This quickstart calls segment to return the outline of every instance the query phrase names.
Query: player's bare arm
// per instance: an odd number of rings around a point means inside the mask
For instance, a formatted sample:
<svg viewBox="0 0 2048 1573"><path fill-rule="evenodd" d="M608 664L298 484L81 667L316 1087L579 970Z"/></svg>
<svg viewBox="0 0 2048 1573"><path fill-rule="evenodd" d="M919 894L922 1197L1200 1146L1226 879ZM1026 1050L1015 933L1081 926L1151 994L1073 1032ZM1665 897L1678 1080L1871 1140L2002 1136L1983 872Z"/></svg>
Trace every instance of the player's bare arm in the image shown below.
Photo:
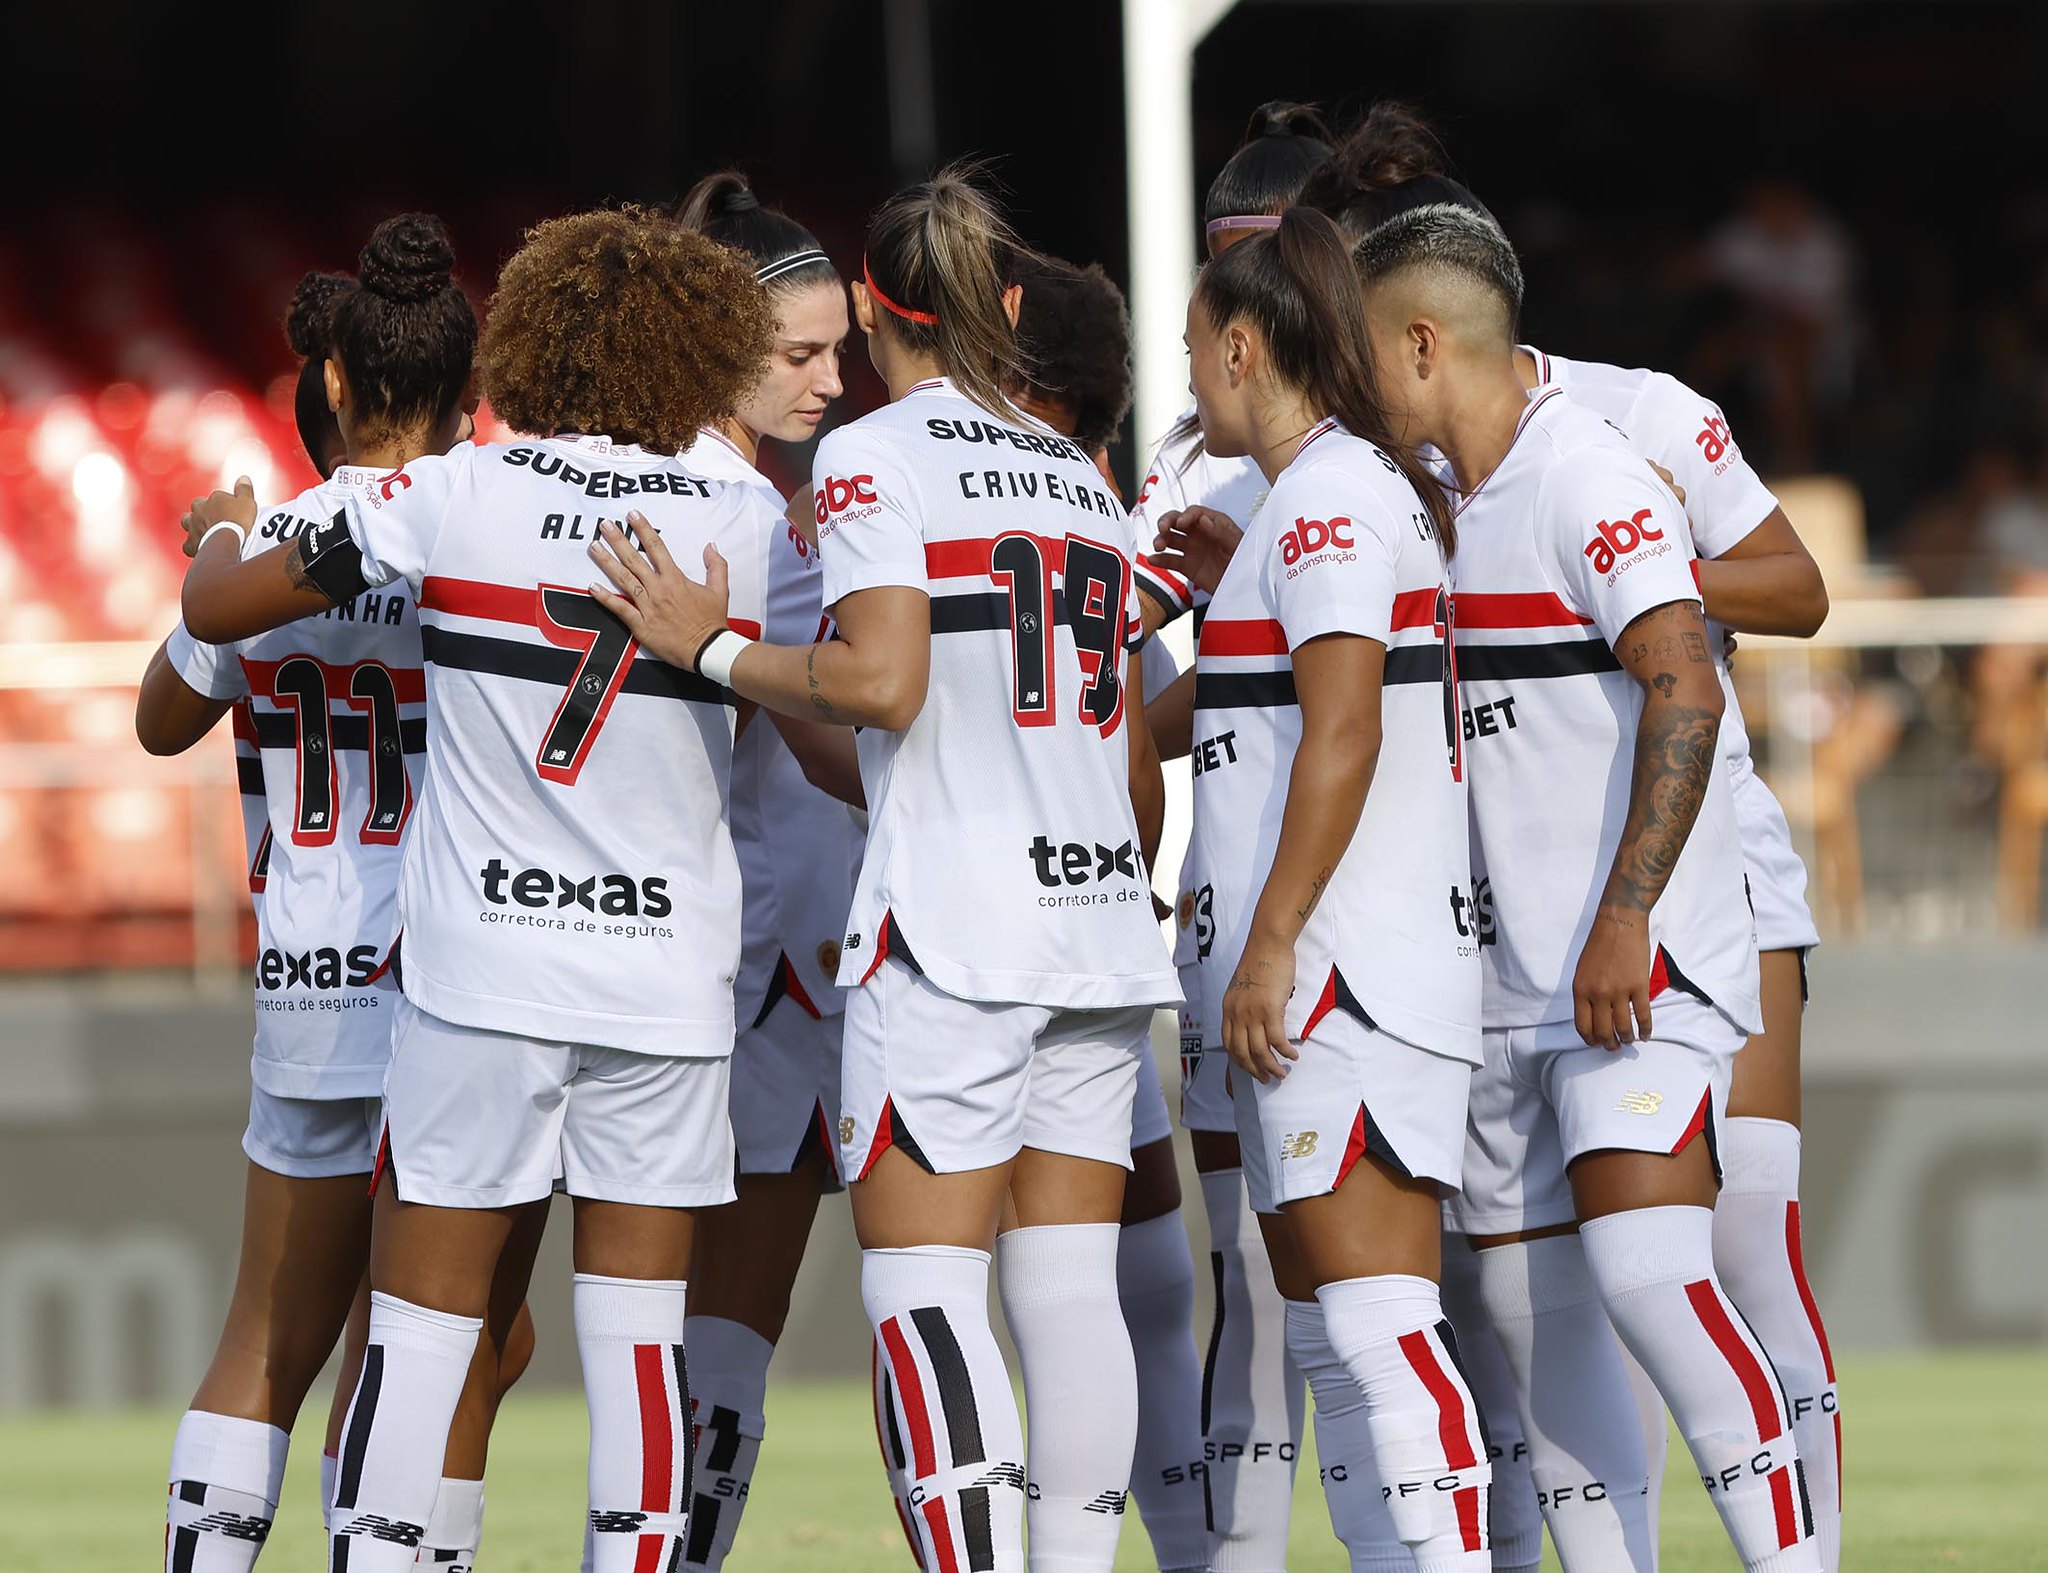
<svg viewBox="0 0 2048 1573"><path fill-rule="evenodd" d="M730 675L734 691L780 713L838 727L876 726L889 730L907 729L923 707L931 659L929 598L920 590L884 585L846 596L833 610L839 637L827 643L797 646L750 642L734 663ZM646 651L671 664L692 671L714 637L728 629L727 565L714 546L705 548L705 579L696 581L676 564L659 535L638 512L628 513L633 540L615 524L605 523L589 552L612 585L592 584L591 593L621 620Z"/></svg>
<svg viewBox="0 0 2048 1573"><path fill-rule="evenodd" d="M1184 578L1212 595L1244 534L1238 523L1215 509L1197 505L1163 516L1149 561Z"/></svg>
<svg viewBox="0 0 2048 1573"><path fill-rule="evenodd" d="M1222 1036L1232 1063L1263 1083L1286 1074L1286 1062L1300 1057L1286 1033L1283 1016L1295 982L1295 945L1356 831L1376 767L1381 736L1380 698L1386 651L1379 641L1352 635L1332 635L1310 641L1292 652L1293 673L1302 715L1302 736L1290 771L1287 796L1274 858L1253 912L1243 951L1224 996Z"/></svg>
<svg viewBox="0 0 2048 1573"><path fill-rule="evenodd" d="M1684 600L1656 608L1631 621L1614 647L1617 659L1643 690L1644 702L1636 736L1628 811L1620 842L1574 977L1575 1025L1587 1044L1614 1050L1651 1031L1649 914L1667 884L1698 816L1712 768L1724 702L1700 605Z"/></svg>
<svg viewBox="0 0 2048 1573"><path fill-rule="evenodd" d="M151 657L138 692L135 725L138 739L146 752L160 757L183 753L203 738L231 710L233 702L210 699L191 688L179 675L169 659L161 644Z"/></svg>
<svg viewBox="0 0 2048 1573"><path fill-rule="evenodd" d="M1192 749L1193 703L1196 670L1192 665L1146 706L1147 724L1152 734L1155 746L1162 760L1176 760L1186 757Z"/></svg>
<svg viewBox="0 0 2048 1573"><path fill-rule="evenodd" d="M193 560L182 589L181 608L187 628L200 641L217 644L248 638L320 612L361 591L360 554L339 522L302 532L286 544L245 560L241 554L242 533L214 527L231 522L244 533L256 523L256 500L245 477L232 493L217 492L194 503L182 521Z"/></svg>
<svg viewBox="0 0 2048 1573"><path fill-rule="evenodd" d="M1808 638L1817 633L1828 615L1829 599L1822 572L1782 509L1776 507L1763 522L1720 556L1698 562L1698 576L1707 616L1739 632Z"/></svg>

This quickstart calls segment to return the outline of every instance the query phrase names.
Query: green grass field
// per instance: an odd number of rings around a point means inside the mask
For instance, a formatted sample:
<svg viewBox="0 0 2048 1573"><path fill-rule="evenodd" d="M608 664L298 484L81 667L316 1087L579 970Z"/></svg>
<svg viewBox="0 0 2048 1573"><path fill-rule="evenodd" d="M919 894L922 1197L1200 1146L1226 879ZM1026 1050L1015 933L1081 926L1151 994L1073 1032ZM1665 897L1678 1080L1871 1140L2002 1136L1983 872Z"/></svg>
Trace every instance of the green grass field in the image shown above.
<svg viewBox="0 0 2048 1573"><path fill-rule="evenodd" d="M2048 1569L2048 1404L2048 1354L2005 1353L1854 1359L1843 1372L1848 1470L1846 1573L2021 1573ZM6 1509L0 1516L0 1568L9 1573L135 1573L160 1564L162 1473L175 1416L139 1410L109 1415L17 1417L0 1422ZM768 1443L732 1573L857 1573L910 1566L874 1458L865 1386L792 1386L771 1392ZM482 1565L492 1573L566 1573L578 1563L585 1431L578 1394L514 1394L495 1441ZM1664 1573L1718 1573L1738 1566L1675 1441L1664 1509ZM304 1573L322 1566L316 1495L317 1432L302 1428L283 1507L262 1566ZM1342 1573L1345 1558L1330 1537L1310 1459L1300 1473L1291 1568L1308 1573ZM1118 1569L1149 1569L1146 1539L1133 1514Z"/></svg>

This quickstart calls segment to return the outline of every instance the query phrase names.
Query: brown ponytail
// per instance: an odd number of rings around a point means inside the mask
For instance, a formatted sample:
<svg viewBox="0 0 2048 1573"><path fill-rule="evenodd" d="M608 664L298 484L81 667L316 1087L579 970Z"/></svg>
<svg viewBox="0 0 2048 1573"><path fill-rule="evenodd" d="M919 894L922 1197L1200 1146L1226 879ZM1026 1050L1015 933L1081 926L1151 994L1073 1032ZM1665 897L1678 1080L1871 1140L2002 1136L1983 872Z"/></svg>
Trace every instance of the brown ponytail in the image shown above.
<svg viewBox="0 0 2048 1573"><path fill-rule="evenodd" d="M1455 526L1443 488L1412 450L1398 443L1377 391L1362 296L1345 239L1333 220L1311 209L1288 208L1276 230L1242 241L1206 265L1196 284L1196 300L1217 328L1239 320L1255 326L1264 337L1276 376L1302 393L1314 409L1339 418L1350 432L1380 448L1408 480L1423 504L1447 559L1455 550Z"/></svg>
<svg viewBox="0 0 2048 1573"><path fill-rule="evenodd" d="M954 165L888 199L871 220L865 243L867 283L882 318L909 349L934 355L962 393L1000 420L1026 420L1003 390L1029 380L1029 368L1003 304L1015 259L1025 251L989 197L975 183L971 166Z"/></svg>

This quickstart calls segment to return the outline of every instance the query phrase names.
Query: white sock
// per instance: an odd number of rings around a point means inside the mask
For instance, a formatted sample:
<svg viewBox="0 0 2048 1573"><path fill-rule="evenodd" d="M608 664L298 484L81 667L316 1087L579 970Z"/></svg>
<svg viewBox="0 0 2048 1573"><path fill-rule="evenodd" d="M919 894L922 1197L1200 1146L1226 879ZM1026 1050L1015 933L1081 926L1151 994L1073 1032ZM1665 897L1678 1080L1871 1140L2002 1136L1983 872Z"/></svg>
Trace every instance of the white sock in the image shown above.
<svg viewBox="0 0 2048 1573"><path fill-rule="evenodd" d="M1138 1391L1138 1428L1132 1471L1133 1493L1159 1569L1167 1573L1207 1567L1207 1530L1202 1488L1201 1367L1193 1337L1194 1277L1190 1244L1179 1208L1121 1230L1117 1262L1118 1295L1135 1356Z"/></svg>
<svg viewBox="0 0 2048 1573"><path fill-rule="evenodd" d="M1248 1197L1240 1168L1199 1175L1211 1236L1216 1309L1204 1369L1202 1408L1210 1538L1210 1565L1215 1573L1282 1573L1286 1565L1295 1466L1305 1414L1305 1386L1286 1349L1284 1302L1275 1286L1269 1257Z"/></svg>
<svg viewBox="0 0 2048 1573"><path fill-rule="evenodd" d="M1645 1515L1654 1572L1660 1556L1660 1521L1661 1491L1668 1460L1669 1425L1663 1398L1649 1374L1624 1343L1621 1348L1624 1369L1636 1408L1643 1437L1646 1470Z"/></svg>
<svg viewBox="0 0 2048 1573"><path fill-rule="evenodd" d="M1376 1467L1397 1534L1413 1552L1418 1573L1490 1573L1492 1562L1486 1539L1486 1496L1492 1473L1478 1410L1459 1367L1436 1283L1409 1275L1383 1274L1328 1283L1317 1289L1329 1342L1364 1393Z"/></svg>
<svg viewBox="0 0 2048 1573"><path fill-rule="evenodd" d="M768 1369L775 1346L754 1330L729 1319L697 1315L687 1319L685 1341L689 1356L690 1405L695 1431L694 1481L689 1528L682 1567L720 1569L733 1545L747 1503L765 1429L765 1397Z"/></svg>
<svg viewBox="0 0 2048 1573"><path fill-rule="evenodd" d="M444 1313L373 1291L365 1361L344 1427L333 1501L328 1518L331 1573L376 1573L412 1567L438 1492L449 1432L482 1326L482 1319Z"/></svg>
<svg viewBox="0 0 2048 1573"><path fill-rule="evenodd" d="M923 1246L905 1249L870 1249L862 1252L862 1296L890 1373L896 1420L905 1451L922 1566L973 1573L1022 1573L1025 1470L1022 1428L1009 1375L989 1325L987 1303L988 1253L959 1247Z"/></svg>
<svg viewBox="0 0 2048 1573"><path fill-rule="evenodd" d="M1313 1416L1321 1481L1333 1531L1348 1553L1351 1573L1414 1573L1415 1557L1400 1539L1384 1497L1374 1460L1365 1395L1329 1341L1324 1314L1319 1301L1285 1302L1286 1341L1290 1355L1307 1382L1314 1399Z"/></svg>
<svg viewBox="0 0 2048 1573"><path fill-rule="evenodd" d="M890 1362L884 1357L878 1337L871 1342L871 1385L877 1441L899 1522L914 1561L921 1570L925 1567L923 1544L911 1513L909 1459L902 1426L899 1422Z"/></svg>
<svg viewBox="0 0 2048 1573"><path fill-rule="evenodd" d="M166 1518L165 1567L168 1573L243 1573L254 1566L275 1519L289 1446L289 1433L265 1422L195 1410L186 1411L176 1430L171 1454Z"/></svg>
<svg viewBox="0 0 2048 1573"><path fill-rule="evenodd" d="M1690 1447L1726 1529L1749 1573L1818 1573L1820 1563L1789 1413L1767 1357L1717 1283L1712 1270L1712 1212L1704 1207L1662 1206L1617 1213L1581 1225L1586 1261L1616 1330L1655 1380Z"/></svg>
<svg viewBox="0 0 2048 1573"><path fill-rule="evenodd" d="M483 1481L443 1476L418 1554L417 1565L439 1569L441 1573L471 1573L480 1543L485 1503Z"/></svg>
<svg viewBox="0 0 2048 1573"><path fill-rule="evenodd" d="M997 1276L1007 1325L1017 1351L1024 1385L1028 1443L1027 1532L1033 1573L1088 1569L1107 1573L1114 1561L1127 1499L1137 1428L1138 1389L1135 1362L1117 1291L1118 1225L1105 1223L1017 1228L998 1237Z"/></svg>
<svg viewBox="0 0 2048 1573"><path fill-rule="evenodd" d="M686 1536L691 1488L691 1455L684 1348L686 1290L682 1281L639 1280L576 1273L572 1285L572 1312L589 1416L588 1515L591 1573L630 1573L644 1568L666 1569L679 1541Z"/></svg>
<svg viewBox="0 0 2048 1573"><path fill-rule="evenodd" d="M1713 1240L1715 1272L1769 1354L1792 1410L1794 1434L1807 1477L1809 1495L1825 1573L1839 1571L1841 1522L1839 1398L1827 1336L1803 1266L1798 1195L1802 1137L1798 1128L1780 1120L1731 1116L1720 1126L1724 1181L1715 1212Z"/></svg>
<svg viewBox="0 0 2048 1573"><path fill-rule="evenodd" d="M1475 1253L1485 1310L1513 1378L1533 1483L1559 1559L1567 1568L1622 1569L1651 1573L1655 1562L1646 1516L1646 1471L1641 1427L1628 1386L1618 1343L1575 1234L1489 1248Z"/></svg>
<svg viewBox="0 0 2048 1573"><path fill-rule="evenodd" d="M1488 1530L1495 1573L1536 1573L1542 1554L1543 1520L1530 1470L1529 1450L1523 1431L1515 1381L1482 1299L1478 1259L1463 1235L1447 1234L1443 1238L1441 1292L1445 1313L1455 1332L1460 1361L1485 1424L1493 1475L1488 1495Z"/></svg>

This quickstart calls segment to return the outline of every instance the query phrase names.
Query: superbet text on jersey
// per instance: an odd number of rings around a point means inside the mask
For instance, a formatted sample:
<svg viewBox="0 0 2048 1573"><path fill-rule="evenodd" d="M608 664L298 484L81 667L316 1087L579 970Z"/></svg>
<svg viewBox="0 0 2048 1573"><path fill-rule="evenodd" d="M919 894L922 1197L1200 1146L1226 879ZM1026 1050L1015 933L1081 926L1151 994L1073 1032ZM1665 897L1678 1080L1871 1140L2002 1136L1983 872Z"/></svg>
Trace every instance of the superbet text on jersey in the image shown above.
<svg viewBox="0 0 2048 1573"><path fill-rule="evenodd" d="M596 438L550 438L456 449L445 457L416 460L373 491L351 494L338 518L360 547L367 579L409 586L419 602L429 724L419 832L408 839L400 888L403 989L424 1012L460 1025L663 1055L715 1056L730 1052L740 925L740 878L725 819L732 756L733 710L727 690L650 658L587 591L594 571L586 553L600 523L640 510L680 562L695 563L714 542L730 564L732 624L752 635L762 627L764 562L780 516L754 490L706 480L677 459Z"/></svg>
<svg viewBox="0 0 2048 1573"><path fill-rule="evenodd" d="M1288 774L1303 733L1291 652L1313 639L1344 633L1386 646L1379 755L1359 824L1295 946L1298 970L1285 1021L1291 1038L1310 1038L1332 1010L1349 1012L1416 1046L1474 1063L1479 1059L1479 946L1458 921L1457 904L1469 885L1468 831L1448 585L1433 527L1408 481L1383 451L1327 420L1311 431L1241 543L1212 598L1198 644L1193 741L1196 838L1216 937L1202 965L1202 1015L1212 1034L1279 840Z"/></svg>
<svg viewBox="0 0 2048 1573"><path fill-rule="evenodd" d="M958 998L1089 1010L1168 1001L1179 997L1151 912L1150 887L1128 794L1127 653L1139 636L1126 515L1080 448L1038 425L1002 423L937 378L822 440L814 475L827 606L863 589L902 585L929 596L932 637L929 683L921 711L905 731L863 730L857 739L870 808L869 845L842 954L841 983L860 984L891 943L906 948L933 984Z"/></svg>
<svg viewBox="0 0 2048 1573"><path fill-rule="evenodd" d="M1547 1027L1558 1043L1576 1043L1572 978L1620 840L1630 795L1631 759L1643 695L1611 649L1632 620L1662 605L1698 599L1686 522L1676 498L1614 428L1552 386L1534 392L1506 457L1461 508L1453 565L1461 707L1472 806L1476 913L1492 920L1484 946L1486 1027ZM1648 924L1657 964L1652 993L1675 985L1701 995L1747 1032L1759 1027L1755 938L1724 760L1718 754L1696 822Z"/></svg>
<svg viewBox="0 0 2048 1573"><path fill-rule="evenodd" d="M375 1097L390 1053L392 987L385 963L397 930L396 899L401 837L413 812L426 725L419 625L413 598L404 585L369 591L277 631L227 646L201 646L180 633L166 647L184 684L208 698L246 701L236 720L238 750L253 744L260 764L244 795L262 806L250 852L250 887L258 925L254 1082L266 1093L293 1099ZM330 480L261 515L244 548L250 556L281 545L331 517L351 495L371 495L390 479L371 469L342 465Z"/></svg>

